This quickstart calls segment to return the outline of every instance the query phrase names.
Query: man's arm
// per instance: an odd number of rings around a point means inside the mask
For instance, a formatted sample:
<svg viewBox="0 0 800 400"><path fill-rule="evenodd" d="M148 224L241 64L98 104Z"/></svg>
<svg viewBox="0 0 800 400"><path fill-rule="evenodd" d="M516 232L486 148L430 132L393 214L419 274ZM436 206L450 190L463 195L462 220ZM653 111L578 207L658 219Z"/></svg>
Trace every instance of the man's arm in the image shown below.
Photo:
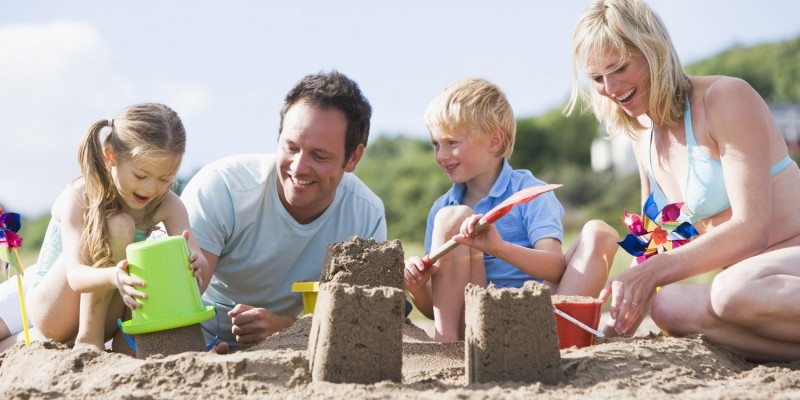
<svg viewBox="0 0 800 400"><path fill-rule="evenodd" d="M205 292L206 289L215 271L219 258L218 256L205 250L201 248L201 251L204 256L206 260L207 267L204 271L202 278L203 285L200 288L201 293Z"/></svg>

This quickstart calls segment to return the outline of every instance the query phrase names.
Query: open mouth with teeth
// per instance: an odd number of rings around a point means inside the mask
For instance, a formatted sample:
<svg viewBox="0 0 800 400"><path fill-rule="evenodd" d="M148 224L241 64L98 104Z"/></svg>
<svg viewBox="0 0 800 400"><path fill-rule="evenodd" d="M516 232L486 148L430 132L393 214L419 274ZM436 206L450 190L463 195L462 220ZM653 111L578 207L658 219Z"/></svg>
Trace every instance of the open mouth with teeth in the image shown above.
<svg viewBox="0 0 800 400"><path fill-rule="evenodd" d="M298 178L292 177L291 178L292 181L295 185L304 186L310 185L314 181L307 180L303 180Z"/></svg>
<svg viewBox="0 0 800 400"><path fill-rule="evenodd" d="M633 88L628 92L626 93L621 97L617 97L617 100L621 103L625 103L631 100L634 95L635 95L637 89Z"/></svg>

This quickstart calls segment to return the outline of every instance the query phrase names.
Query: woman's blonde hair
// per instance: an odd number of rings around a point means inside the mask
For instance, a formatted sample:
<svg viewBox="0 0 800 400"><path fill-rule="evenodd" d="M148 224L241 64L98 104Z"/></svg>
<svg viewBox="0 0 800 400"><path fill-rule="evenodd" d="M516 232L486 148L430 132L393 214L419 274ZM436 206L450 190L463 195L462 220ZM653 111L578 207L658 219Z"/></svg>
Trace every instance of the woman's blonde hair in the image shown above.
<svg viewBox="0 0 800 400"><path fill-rule="evenodd" d="M629 115L612 100L581 84L580 77L584 75L583 68L590 57L607 52L620 54L620 61L612 70L617 69L628 61L633 54L640 54L647 60L650 83L648 116L657 124L673 125L682 119L685 106L685 98L692 86L683 69L666 28L656 13L641 0L596 0L587 7L579 20L573 35L573 84L571 96L563 113L571 114L579 100L588 105L601 123L605 124L611 134L622 132L633 138L644 128L637 118Z"/></svg>
<svg viewBox="0 0 800 400"><path fill-rule="evenodd" d="M90 126L79 149L78 159L85 182L86 211L84 216L85 224L82 234L81 242L89 263L95 266L107 266L112 259L107 222L109 218L121 210L122 205L104 153L104 145L109 147L117 160L136 160L171 157L179 159L183 156L185 149L185 130L178 114L165 105L154 103L145 103L131 106L125 109L113 120L99 120ZM164 197L165 193L150 202L147 206L145 218L148 225L152 224L152 216ZM101 141L101 133L108 127L112 128L105 139Z"/></svg>
<svg viewBox="0 0 800 400"><path fill-rule="evenodd" d="M425 113L424 120L429 130L437 126L447 134L452 134L457 128L463 128L476 137L482 139L495 132L501 132L503 137L503 144L496 155L500 157L509 157L513 151L516 129L516 122L512 108L503 92L494 84L484 79L476 78L472 78L459 81L447 87L435 97L429 105Z"/></svg>

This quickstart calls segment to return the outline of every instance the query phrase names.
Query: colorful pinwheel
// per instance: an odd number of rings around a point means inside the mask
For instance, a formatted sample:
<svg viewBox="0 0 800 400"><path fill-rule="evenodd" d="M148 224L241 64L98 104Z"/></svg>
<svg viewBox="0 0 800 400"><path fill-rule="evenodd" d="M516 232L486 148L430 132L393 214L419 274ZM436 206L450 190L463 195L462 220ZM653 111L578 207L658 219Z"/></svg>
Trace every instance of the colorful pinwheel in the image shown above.
<svg viewBox="0 0 800 400"><path fill-rule="evenodd" d="M22 246L22 239L17 233L21 227L20 218L19 214L15 213L4 213L0 207L0 259L5 265L5 270L8 271L9 266L13 266L17 272L17 280L22 318L25 334L26 344L30 345L30 337L28 327L26 310L22 282L22 277L24 274L24 269L22 266L17 249Z"/></svg>
<svg viewBox="0 0 800 400"><path fill-rule="evenodd" d="M666 205L663 209L659 210L651 194L645 203L642 216L628 213L626 209L624 213L624 221L630 233L626 236L624 240L618 243L622 248L637 259L637 263L641 263L653 255L674 249L690 241L692 237L699 234L689 222L677 223L683 203L674 203ZM675 226L672 231L666 230L670 226Z"/></svg>

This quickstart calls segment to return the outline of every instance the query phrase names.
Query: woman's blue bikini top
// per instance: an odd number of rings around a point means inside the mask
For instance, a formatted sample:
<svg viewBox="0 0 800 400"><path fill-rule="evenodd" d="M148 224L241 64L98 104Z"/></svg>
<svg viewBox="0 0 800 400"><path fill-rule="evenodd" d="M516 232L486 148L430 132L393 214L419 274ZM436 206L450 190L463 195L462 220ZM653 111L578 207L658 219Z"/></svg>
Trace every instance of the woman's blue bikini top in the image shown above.
<svg viewBox="0 0 800 400"><path fill-rule="evenodd" d="M685 206L678 221L694 223L717 214L730 208L730 202L728 197L724 180L721 162L708 155L697 143L692 129L690 104L687 97L684 121L688 154L688 171L683 192ZM649 142L647 174L652 190L652 196L657 205L659 210L671 203L655 180L652 171L652 130L647 138ZM771 176L776 174L791 164L793 160L787 155L771 167ZM688 216L684 213L688 211Z"/></svg>

